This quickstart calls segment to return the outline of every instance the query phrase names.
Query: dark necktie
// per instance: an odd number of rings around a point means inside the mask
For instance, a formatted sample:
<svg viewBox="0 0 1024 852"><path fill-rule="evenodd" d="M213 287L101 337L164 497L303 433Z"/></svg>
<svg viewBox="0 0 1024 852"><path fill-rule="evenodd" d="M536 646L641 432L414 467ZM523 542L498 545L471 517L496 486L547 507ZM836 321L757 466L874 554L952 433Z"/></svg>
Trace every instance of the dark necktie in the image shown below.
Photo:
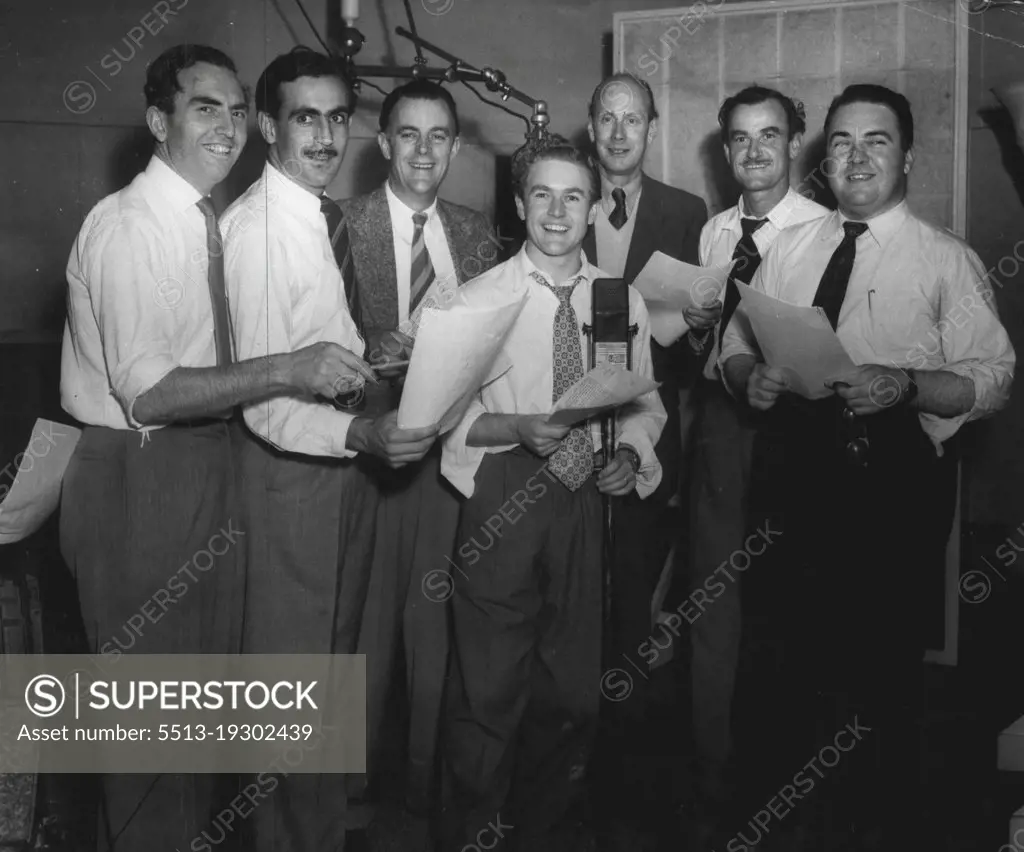
<svg viewBox="0 0 1024 852"><path fill-rule="evenodd" d="M610 224L618 231L627 221L627 215L624 190L620 188L615 188L612 192L612 197L614 201L614 208L609 217Z"/></svg>
<svg viewBox="0 0 1024 852"><path fill-rule="evenodd" d="M218 366L233 364L231 335L225 287L223 256L223 244L212 200L208 197L203 197L197 203L205 218L208 256L208 282L213 313L215 345Z"/></svg>
<svg viewBox="0 0 1024 852"><path fill-rule="evenodd" d="M812 305L822 307L833 329L837 327L839 317L856 257L856 239L869 229L867 223L847 221L843 224L844 238L831 257L821 279Z"/></svg>
<svg viewBox="0 0 1024 852"><path fill-rule="evenodd" d="M409 317L411 318L414 312L428 291L435 278L433 266L424 239L424 226L427 220L427 215L423 213L413 213L414 230L411 251Z"/></svg>
<svg viewBox="0 0 1024 852"><path fill-rule="evenodd" d="M737 281L749 285L762 260L753 237L754 233L769 220L765 219L741 218L742 235L734 250L732 257L734 263L727 282L718 332L718 343L720 351L724 333L740 301L740 296Z"/></svg>
<svg viewBox="0 0 1024 852"><path fill-rule="evenodd" d="M355 283L355 275L348 230L343 223L343 214L339 205L327 196L321 196L321 212L325 217L328 234L336 262L341 273L350 314L357 327L361 327L361 322L358 289Z"/></svg>
<svg viewBox="0 0 1024 852"><path fill-rule="evenodd" d="M570 300L575 288L585 277L580 275L569 285L558 287L553 286L537 271L530 274L537 282L551 290L560 302L553 322L553 383L552 402L556 402L564 393L584 375L578 320ZM575 491L586 482L593 470L593 446L588 424L571 428L558 448L548 459L547 465L553 475L571 491Z"/></svg>

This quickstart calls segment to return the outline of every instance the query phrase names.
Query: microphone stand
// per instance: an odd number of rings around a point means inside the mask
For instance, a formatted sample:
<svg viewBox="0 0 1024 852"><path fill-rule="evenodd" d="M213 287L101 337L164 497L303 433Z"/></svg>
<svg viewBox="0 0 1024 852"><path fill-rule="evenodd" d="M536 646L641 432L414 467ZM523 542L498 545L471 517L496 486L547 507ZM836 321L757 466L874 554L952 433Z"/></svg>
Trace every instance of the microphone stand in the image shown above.
<svg viewBox="0 0 1024 852"><path fill-rule="evenodd" d="M542 141L548 138L550 118L546 101L533 98L510 84L502 71L488 67L479 69L418 36L415 31L415 24L410 12L409 19L411 31L402 27L394 28L397 35L410 41L416 46L417 56L412 67L372 65L357 65L354 60L365 42L364 36L352 26L346 23L339 35L340 54L350 79L357 87L363 78L429 79L447 82L483 82L489 91L499 93L503 102L511 98L531 108L533 113L528 120L530 128L526 135L527 141ZM444 68L429 67L423 53L425 49L451 64Z"/></svg>

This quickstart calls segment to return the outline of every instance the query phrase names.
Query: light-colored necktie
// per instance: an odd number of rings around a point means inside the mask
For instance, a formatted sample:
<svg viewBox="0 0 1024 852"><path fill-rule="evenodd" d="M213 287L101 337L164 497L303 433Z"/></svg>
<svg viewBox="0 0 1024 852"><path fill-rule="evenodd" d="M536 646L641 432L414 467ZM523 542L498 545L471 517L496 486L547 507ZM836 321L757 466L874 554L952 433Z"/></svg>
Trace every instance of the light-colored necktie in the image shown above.
<svg viewBox="0 0 1024 852"><path fill-rule="evenodd" d="M427 215L423 213L413 213L414 229L411 249L409 317L411 317L423 298L429 290L435 276L433 266L424 239L424 226L427 220Z"/></svg>

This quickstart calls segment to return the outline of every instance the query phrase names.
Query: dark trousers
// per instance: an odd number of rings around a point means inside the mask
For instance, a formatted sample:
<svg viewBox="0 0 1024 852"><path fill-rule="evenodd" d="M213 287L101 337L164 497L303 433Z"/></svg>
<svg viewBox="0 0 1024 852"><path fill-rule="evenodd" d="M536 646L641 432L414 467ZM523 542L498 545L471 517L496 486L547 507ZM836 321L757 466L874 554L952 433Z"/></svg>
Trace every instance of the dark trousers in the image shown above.
<svg viewBox="0 0 1024 852"><path fill-rule="evenodd" d="M249 533L236 500L231 426L227 422L192 428L172 426L146 434L86 426L64 476L61 507L61 550L77 584L87 640L92 653L238 653L240 646L244 553ZM218 775L103 775L103 811L101 815L99 849L131 852L152 847L156 837L168 848L188 849L217 811L219 788L231 782Z"/></svg>
<svg viewBox="0 0 1024 852"><path fill-rule="evenodd" d="M386 704L394 676L400 641L404 652L409 725L408 738L409 773L405 799L416 812L426 811L437 787L437 753L449 648L449 629L445 578L451 573L460 501L440 472L441 447L438 443L420 463L395 471L379 466L374 475L381 497L376 516L377 531L370 582L357 651L367 656L367 748L370 774L375 773L380 763Z"/></svg>
<svg viewBox="0 0 1024 852"><path fill-rule="evenodd" d="M904 843L918 804L919 724L924 643L923 608L928 584L942 581L945 549L954 511L956 466L952 447L940 459L913 412L899 407L863 419L870 445L867 467L851 464L835 399L808 405L779 404L759 438L755 456L752 501L757 508L774 507L768 523L782 531L764 571L751 572L748 588L759 614L753 628L778 648L769 688L761 693L757 714L763 725L755 739L757 753L751 755L762 770L761 804L799 771L814 787L802 792L829 807L842 821L898 833ZM834 769L821 762L835 759L837 735L846 750ZM842 731L849 726L861 732L855 743Z"/></svg>
<svg viewBox="0 0 1024 852"><path fill-rule="evenodd" d="M568 805L571 769L585 752L598 710L601 641L601 502L593 478L576 492L570 492L548 474L542 460L522 450L486 455L477 473L475 494L465 502L459 527L452 607L454 642L444 738L447 793L443 826L444 852L457 852L474 843L482 848L539 850ZM514 825L515 840L508 829L494 830L499 818L502 826Z"/></svg>
<svg viewBox="0 0 1024 852"><path fill-rule="evenodd" d="M250 435L242 445L241 462L245 511L250 531L247 553L248 562L243 649L245 653L354 653L369 581L376 511L376 489L359 461L324 459L281 453ZM277 785L251 814L251 849L257 852L338 852L344 848L346 803L344 774L302 774L276 776Z"/></svg>
<svg viewBox="0 0 1024 852"><path fill-rule="evenodd" d="M695 390L696 419L691 511L692 543L688 592L692 602L691 636L691 693L694 743L702 791L714 802L724 798L725 772L732 753L732 707L742 628L740 582L748 569L756 566L763 539L753 541L750 549L744 545L748 534L748 486L755 429L750 411L733 400L721 383L702 379Z"/></svg>

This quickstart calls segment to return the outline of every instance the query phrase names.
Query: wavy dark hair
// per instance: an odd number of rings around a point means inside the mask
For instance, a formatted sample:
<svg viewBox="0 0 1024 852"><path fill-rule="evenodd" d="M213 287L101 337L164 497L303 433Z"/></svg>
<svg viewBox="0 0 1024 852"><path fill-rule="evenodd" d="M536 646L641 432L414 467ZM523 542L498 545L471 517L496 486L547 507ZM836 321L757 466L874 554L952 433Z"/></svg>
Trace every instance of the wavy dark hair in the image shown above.
<svg viewBox="0 0 1024 852"><path fill-rule="evenodd" d="M198 63L205 63L226 69L237 76L237 69L231 58L218 49L204 45L192 44L181 44L167 49L148 66L144 91L147 107L154 106L167 115L174 113L174 101L176 94L183 92L178 73ZM243 95L247 104L250 96L249 88L242 85Z"/></svg>
<svg viewBox="0 0 1024 852"><path fill-rule="evenodd" d="M589 174L591 181L591 203L600 198L600 176L595 160L588 151L571 143L568 139L559 135L552 135L542 141L531 140L522 146L512 155L511 166L513 190L516 197L525 200L526 182L530 169L535 163L547 160L559 160L575 164L581 167Z"/></svg>

